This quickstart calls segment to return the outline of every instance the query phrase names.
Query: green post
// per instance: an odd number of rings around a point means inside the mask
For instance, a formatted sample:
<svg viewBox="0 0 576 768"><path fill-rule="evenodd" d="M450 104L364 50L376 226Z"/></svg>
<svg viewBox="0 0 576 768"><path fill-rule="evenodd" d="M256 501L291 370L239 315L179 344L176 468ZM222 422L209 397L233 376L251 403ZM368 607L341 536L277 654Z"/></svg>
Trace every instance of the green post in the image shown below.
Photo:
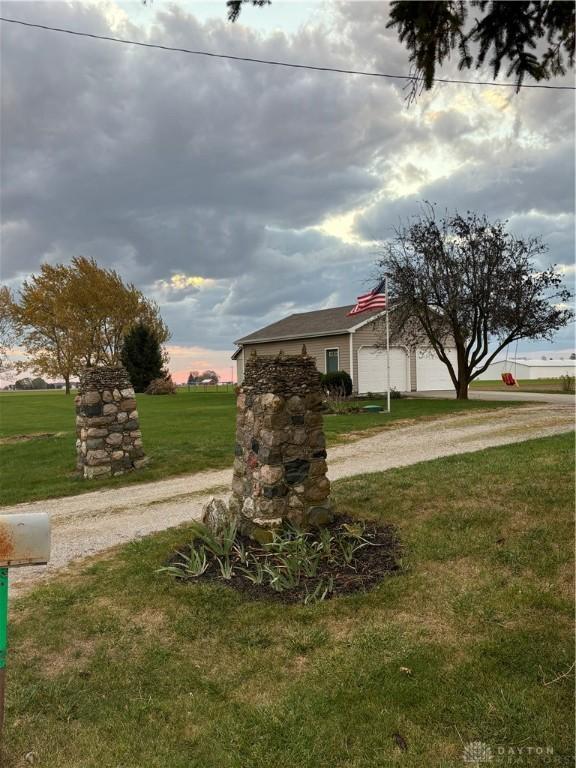
<svg viewBox="0 0 576 768"><path fill-rule="evenodd" d="M4 668L6 664L7 640L7 627L8 605L8 567L0 568L0 669Z"/></svg>
<svg viewBox="0 0 576 768"><path fill-rule="evenodd" d="M1 750L2 739L1 735L4 721L5 677L6 673L7 639L8 609L8 568L4 567L0 569L0 748Z"/></svg>

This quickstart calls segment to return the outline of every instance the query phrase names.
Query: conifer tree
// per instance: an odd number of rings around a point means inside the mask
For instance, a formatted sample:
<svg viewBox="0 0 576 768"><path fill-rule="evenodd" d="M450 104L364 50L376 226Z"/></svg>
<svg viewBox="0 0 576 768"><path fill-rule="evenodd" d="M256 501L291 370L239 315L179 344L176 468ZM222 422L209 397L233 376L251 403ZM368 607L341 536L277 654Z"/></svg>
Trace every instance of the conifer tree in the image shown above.
<svg viewBox="0 0 576 768"><path fill-rule="evenodd" d="M137 323L125 336L121 357L122 363L126 369L136 392L145 392L152 380L166 377L167 373L163 368L163 357L160 343L154 331L142 323Z"/></svg>

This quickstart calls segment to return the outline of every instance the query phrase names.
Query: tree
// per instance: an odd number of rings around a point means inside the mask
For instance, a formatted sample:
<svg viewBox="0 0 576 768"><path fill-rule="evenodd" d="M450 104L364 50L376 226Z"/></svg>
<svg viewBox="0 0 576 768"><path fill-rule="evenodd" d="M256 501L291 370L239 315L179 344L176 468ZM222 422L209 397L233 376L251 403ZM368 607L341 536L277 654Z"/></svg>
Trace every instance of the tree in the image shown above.
<svg viewBox="0 0 576 768"><path fill-rule="evenodd" d="M569 359L572 360L576 360L576 353L571 353Z"/></svg>
<svg viewBox="0 0 576 768"><path fill-rule="evenodd" d="M494 79L498 76L503 64L507 64L506 77L515 76L518 91L526 76L538 81L565 74L566 66L573 67L575 50L575 3L559 0L531 0L519 2L489 2L485 0L456 0L438 1L398 0L390 4L390 19L386 27L396 28L399 38L407 47L414 70L413 88L410 98L414 98L421 88L432 89L436 70L457 48L459 55L459 69L481 68L488 57ZM249 2L255 6L270 5L269 0L227 0L228 20L235 21L240 14L243 3ZM477 14L471 23L468 18L471 8ZM544 41L548 46L537 51Z"/></svg>
<svg viewBox="0 0 576 768"><path fill-rule="evenodd" d="M486 217L469 212L464 216L456 213L437 220L433 206L429 205L414 222L398 228L394 238L385 245L383 256L378 265L383 275L388 275L390 296L396 307L394 314L400 327L412 332L414 345L426 339L448 369L459 399L467 399L469 383L479 376L507 345L521 339L550 339L555 331L567 325L573 318L573 312L566 305L571 296L553 265L543 270L534 261L549 250L539 238L518 239L506 231L504 222L489 222ZM456 347L457 365L453 365L446 352L449 347Z"/></svg>
<svg viewBox="0 0 576 768"><path fill-rule="evenodd" d="M83 257L76 257L71 261L69 295L67 306L70 325L78 330L83 337L83 364L88 366L96 364L115 365L119 363L125 336L134 325L143 322L155 335L161 345L169 339L170 334L161 317L158 306L155 302L147 298L132 284L125 284L116 271L100 268L94 260Z"/></svg>
<svg viewBox="0 0 576 768"><path fill-rule="evenodd" d="M161 347L154 331L149 328L143 323L139 322L125 335L121 356L121 361L127 371L136 392L144 392L153 380L167 377L167 373L163 368L163 359Z"/></svg>
<svg viewBox="0 0 576 768"><path fill-rule="evenodd" d="M209 380L213 384L217 384L219 380L219 376L214 370L208 369L201 374L201 381Z"/></svg>
<svg viewBox="0 0 576 768"><path fill-rule="evenodd" d="M52 377L63 377L69 394L71 375L80 373L81 368L100 364L115 365L119 363L124 337L135 324L142 322L153 331L161 345L169 338L169 331L161 319L158 307L131 284L126 285L115 271L101 268L93 259L74 257L68 266L43 264L39 273L23 283L19 298L12 300L10 308L11 318L19 332L29 360L20 365Z"/></svg>
<svg viewBox="0 0 576 768"><path fill-rule="evenodd" d="M29 367L36 371L51 377L62 377L65 383L66 393L70 392L70 378L80 368L81 342L80 335L67 318L67 309L69 290L69 276L67 268L62 265L50 265L44 264L39 275L34 276L23 284L19 301L13 300L11 307L11 316L22 337L22 343L29 357L28 362L17 365L20 369Z"/></svg>
<svg viewBox="0 0 576 768"><path fill-rule="evenodd" d="M12 315L12 309L13 299L10 291L7 286L0 286L0 372L5 372L9 370L13 367L8 356L9 351L17 344L18 338Z"/></svg>
<svg viewBox="0 0 576 768"><path fill-rule="evenodd" d="M16 380L14 387L17 390L29 390L33 389L33 381L31 377L27 377L20 379Z"/></svg>
<svg viewBox="0 0 576 768"><path fill-rule="evenodd" d="M48 388L48 384L41 378L37 377L35 378L25 377L16 381L14 387L18 390L42 390Z"/></svg>
<svg viewBox="0 0 576 768"><path fill-rule="evenodd" d="M242 4L248 2L255 6L263 7L261 6L271 5L271 0L227 0L228 15L228 19L233 22L237 19L241 11Z"/></svg>
<svg viewBox="0 0 576 768"><path fill-rule="evenodd" d="M457 49L459 54L459 69L481 68L488 56L493 78L497 78L503 64L507 64L506 77L515 76L518 91L526 76L538 81L565 74L567 66L574 67L575 39L575 8L573 3L556 0L530 0L526 2L489 2L485 0L450 0L443 2L416 2L400 0L391 3L390 19L386 27L397 29L400 41L406 45L417 76L427 91L432 87L436 69ZM478 14L469 25L467 17L471 8ZM547 47L534 53L545 40ZM475 46L475 53L471 53L471 46Z"/></svg>
<svg viewBox="0 0 576 768"><path fill-rule="evenodd" d="M188 380L187 382L188 386L195 384L196 384L201 380L201 376L199 372L200 371L191 371L189 374Z"/></svg>

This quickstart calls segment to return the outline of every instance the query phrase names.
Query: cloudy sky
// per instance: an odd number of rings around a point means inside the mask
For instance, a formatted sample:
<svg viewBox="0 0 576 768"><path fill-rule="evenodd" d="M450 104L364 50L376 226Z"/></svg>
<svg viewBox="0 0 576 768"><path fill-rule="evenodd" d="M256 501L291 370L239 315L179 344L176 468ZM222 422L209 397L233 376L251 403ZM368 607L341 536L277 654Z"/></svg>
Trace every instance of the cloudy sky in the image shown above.
<svg viewBox="0 0 576 768"><path fill-rule="evenodd" d="M379 244L399 221L417 213L422 199L434 201L442 208L474 209L509 221L516 234L542 234L550 249L550 261L561 264L571 285L574 280L574 99L569 91L523 90L520 94L493 87L442 85L408 108L400 81L273 67L164 52L2 24L2 281L15 288L43 262L65 262L78 253L95 258L156 299L172 332L171 369L180 380L192 369L213 367L229 379L234 339L291 313L348 304L370 286ZM225 2L67 2L2 2L2 15L48 25L187 48L336 67L408 73L407 54L387 25L386 2L319 3L274 1L269 9L246 8L237 24L227 23ZM574 329L566 329L552 344L519 345L523 351L571 349ZM455 66L442 71L446 77L457 72ZM465 74L482 80L487 72Z"/></svg>

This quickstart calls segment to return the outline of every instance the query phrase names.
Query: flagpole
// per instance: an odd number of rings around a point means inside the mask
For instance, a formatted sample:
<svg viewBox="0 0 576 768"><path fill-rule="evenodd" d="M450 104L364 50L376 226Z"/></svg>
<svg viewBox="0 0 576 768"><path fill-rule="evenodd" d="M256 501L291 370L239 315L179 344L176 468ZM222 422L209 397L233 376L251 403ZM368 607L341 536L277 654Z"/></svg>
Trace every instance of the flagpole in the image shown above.
<svg viewBox="0 0 576 768"><path fill-rule="evenodd" d="M390 369L389 346L389 313L388 290L388 278L386 275L385 280L385 306L386 312L385 316L386 328L386 340L387 362L387 412L391 413L390 384Z"/></svg>

